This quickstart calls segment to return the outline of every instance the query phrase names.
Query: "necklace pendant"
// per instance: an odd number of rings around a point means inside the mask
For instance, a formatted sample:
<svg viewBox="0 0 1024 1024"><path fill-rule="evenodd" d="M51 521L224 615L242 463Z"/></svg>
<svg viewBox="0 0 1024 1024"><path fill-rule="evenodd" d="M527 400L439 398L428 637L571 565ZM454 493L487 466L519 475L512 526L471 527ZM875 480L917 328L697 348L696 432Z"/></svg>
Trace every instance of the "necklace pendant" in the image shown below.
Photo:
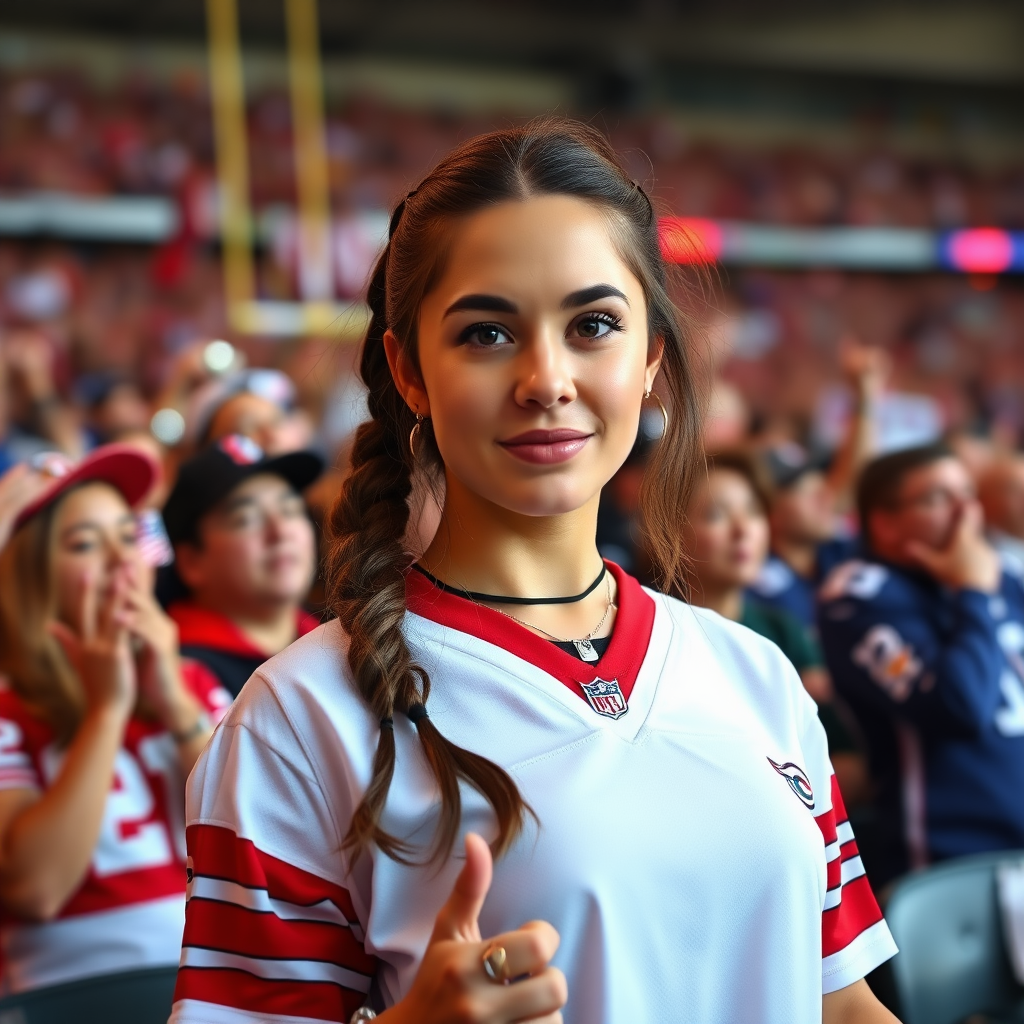
<svg viewBox="0 0 1024 1024"><path fill-rule="evenodd" d="M589 638L587 638L572 641L583 661L592 663L599 661L599 656Z"/></svg>

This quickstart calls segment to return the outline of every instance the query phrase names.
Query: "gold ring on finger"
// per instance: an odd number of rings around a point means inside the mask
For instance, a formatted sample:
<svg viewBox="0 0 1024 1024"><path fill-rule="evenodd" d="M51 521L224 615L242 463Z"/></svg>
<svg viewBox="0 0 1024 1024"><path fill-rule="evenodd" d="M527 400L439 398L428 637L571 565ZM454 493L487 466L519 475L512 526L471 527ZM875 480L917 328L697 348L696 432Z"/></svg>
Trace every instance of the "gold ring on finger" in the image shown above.
<svg viewBox="0 0 1024 1024"><path fill-rule="evenodd" d="M504 947L497 945L490 945L485 950L482 956L482 964L484 971L490 980L497 984L506 984L508 979L506 973L507 955Z"/></svg>

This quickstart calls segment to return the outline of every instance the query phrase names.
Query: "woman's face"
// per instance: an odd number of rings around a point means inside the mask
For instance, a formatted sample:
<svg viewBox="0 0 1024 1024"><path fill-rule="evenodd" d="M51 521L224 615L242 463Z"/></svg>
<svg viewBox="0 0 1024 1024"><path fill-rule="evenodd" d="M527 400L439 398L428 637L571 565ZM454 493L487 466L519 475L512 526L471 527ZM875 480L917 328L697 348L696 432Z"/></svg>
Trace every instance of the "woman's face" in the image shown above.
<svg viewBox="0 0 1024 1024"><path fill-rule="evenodd" d="M699 581L710 588L746 587L755 580L767 556L769 543L769 531L767 518L753 489L742 474L729 469L717 469L710 472L706 483L691 505L688 530L693 571Z"/></svg>
<svg viewBox="0 0 1024 1024"><path fill-rule="evenodd" d="M461 489L507 511L530 516L552 516L578 509L595 498L625 459L636 437L643 393L653 384L661 349L648 343L646 304L641 285L615 251L605 214L585 201L563 196L547 196L500 204L467 217L456 230L443 278L421 304L418 328L420 375L399 356L393 335L386 338L393 371L409 406L430 418L446 471L449 502Z"/></svg>
<svg viewBox="0 0 1024 1024"><path fill-rule="evenodd" d="M151 572L139 558L136 541L137 531L135 517L121 494L108 484L96 482L70 490L60 501L53 520L51 573L56 590L58 618L69 624L75 624L84 578L97 580L100 601L109 594L116 570L130 562L139 580L148 577Z"/></svg>

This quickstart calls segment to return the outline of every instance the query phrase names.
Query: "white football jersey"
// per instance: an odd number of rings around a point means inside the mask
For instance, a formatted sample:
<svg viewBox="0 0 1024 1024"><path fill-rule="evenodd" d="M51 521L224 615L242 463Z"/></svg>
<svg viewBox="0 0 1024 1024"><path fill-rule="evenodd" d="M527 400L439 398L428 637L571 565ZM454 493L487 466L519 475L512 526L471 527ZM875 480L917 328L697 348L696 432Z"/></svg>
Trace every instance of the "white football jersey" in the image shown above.
<svg viewBox="0 0 1024 1024"><path fill-rule="evenodd" d="M0 909L0 984L4 992L21 992L86 977L160 965L173 965L178 955L184 919L185 862L184 779L174 738L157 722L136 716L130 719L114 761L111 785L93 855L82 880L52 920L32 922ZM12 689L0 688L0 790L46 791L57 779L66 754L49 727ZM203 665L186 660L182 666L184 682L216 721L232 699Z"/></svg>
<svg viewBox="0 0 1024 1024"><path fill-rule="evenodd" d="M479 925L485 938L538 918L552 922L562 940L553 962L568 978L567 1024L621 1024L625 1021L778 1024L820 1021L822 995L858 980L896 951L866 879L828 761L824 732L794 670L775 645L733 622L647 590L612 565L619 587L619 610L611 645L596 664L579 661L498 613L438 590L416 572L408 579L407 641L432 680L428 712L443 735L507 768L538 817L496 866ZM351 863L340 848L368 780L381 727L350 682L344 630L330 621L266 664L249 680L191 776L187 800L190 890L173 1024L344 1021L363 1001L374 977L388 1005L402 998L413 981L435 919L460 869L460 845L443 865L404 866L375 850ZM400 714L394 721L397 762L382 824L427 851L439 812L435 788L415 728ZM494 814L478 793L463 786L463 829L494 837Z"/></svg>

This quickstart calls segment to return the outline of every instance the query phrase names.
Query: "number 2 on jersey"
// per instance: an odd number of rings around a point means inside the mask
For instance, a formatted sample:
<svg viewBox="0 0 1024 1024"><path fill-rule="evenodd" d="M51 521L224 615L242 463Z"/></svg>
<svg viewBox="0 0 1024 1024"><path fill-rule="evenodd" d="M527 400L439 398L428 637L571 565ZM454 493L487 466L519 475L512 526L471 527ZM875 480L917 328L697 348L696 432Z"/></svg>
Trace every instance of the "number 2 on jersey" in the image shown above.
<svg viewBox="0 0 1024 1024"><path fill-rule="evenodd" d="M120 749L115 757L113 782L106 803L92 865L97 876L103 877L135 870L166 865L174 859L171 841L167 828L161 821L148 821L155 809L155 799L149 781L134 756L128 750ZM56 777L63 759L62 753L49 748L43 752L42 766L50 782Z"/></svg>

